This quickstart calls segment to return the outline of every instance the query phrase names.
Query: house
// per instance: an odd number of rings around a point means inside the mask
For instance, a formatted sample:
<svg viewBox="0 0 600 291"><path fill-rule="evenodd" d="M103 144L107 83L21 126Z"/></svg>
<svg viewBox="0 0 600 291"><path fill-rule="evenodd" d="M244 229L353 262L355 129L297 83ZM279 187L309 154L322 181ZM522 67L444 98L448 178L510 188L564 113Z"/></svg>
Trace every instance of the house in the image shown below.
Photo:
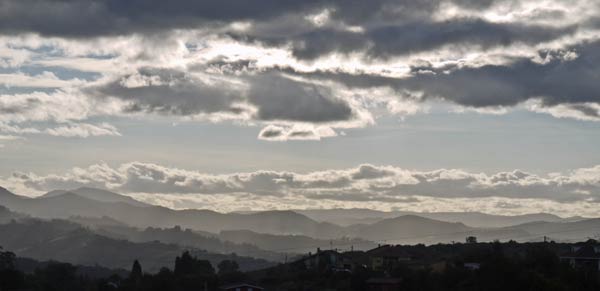
<svg viewBox="0 0 600 291"><path fill-rule="evenodd" d="M600 273L600 246L591 245L590 243L586 245L580 245L572 246L570 252L564 254L560 256L560 260L564 262L568 262L572 267L577 268L584 268L589 269L596 270Z"/></svg>
<svg viewBox="0 0 600 291"><path fill-rule="evenodd" d="M257 286L249 284L243 283L237 283L235 284L231 284L219 287L220 290L233 291L260 291L264 290L264 288Z"/></svg>
<svg viewBox="0 0 600 291"><path fill-rule="evenodd" d="M337 268L346 271L354 272L358 268L366 268L369 260L365 252L361 251L349 251L347 252L341 253L337 263Z"/></svg>
<svg viewBox="0 0 600 291"><path fill-rule="evenodd" d="M402 280L398 278L371 278L366 281L367 289L369 291L396 291L401 290L401 284Z"/></svg>
<svg viewBox="0 0 600 291"><path fill-rule="evenodd" d="M340 267L341 259L341 254L336 251L332 250L326 250L322 251L319 249L317 249L317 253L313 254L309 254L309 256L302 259L303 262L307 269L328 270Z"/></svg>
<svg viewBox="0 0 600 291"><path fill-rule="evenodd" d="M368 251L367 252L371 269L377 271L388 270L394 267L403 262L408 262L412 260L412 258L410 254L406 252L407 251L400 246L385 245Z"/></svg>
<svg viewBox="0 0 600 291"><path fill-rule="evenodd" d="M470 244L474 244L477 243L477 238L474 236L468 236L467 238L466 236L466 240L465 238L466 243Z"/></svg>

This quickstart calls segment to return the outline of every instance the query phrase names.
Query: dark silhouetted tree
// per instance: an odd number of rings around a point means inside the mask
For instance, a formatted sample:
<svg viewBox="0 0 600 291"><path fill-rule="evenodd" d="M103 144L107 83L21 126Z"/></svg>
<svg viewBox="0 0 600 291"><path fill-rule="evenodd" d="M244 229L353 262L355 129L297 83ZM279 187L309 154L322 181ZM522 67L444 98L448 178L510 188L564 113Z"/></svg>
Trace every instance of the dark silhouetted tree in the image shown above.
<svg viewBox="0 0 600 291"><path fill-rule="evenodd" d="M212 289L216 288L217 280L214 269L210 262L206 260L200 260L193 256L186 250L181 256L176 258L175 263L174 276L179 290L201 290L205 287Z"/></svg>
<svg viewBox="0 0 600 291"><path fill-rule="evenodd" d="M239 266L237 262L233 260L222 260L218 265L218 274L221 275L235 273L239 271Z"/></svg>
<svg viewBox="0 0 600 291"><path fill-rule="evenodd" d="M135 260L133 264L132 269L128 278L130 287L134 290L141 290L143 275L142 269L141 265L138 260Z"/></svg>
<svg viewBox="0 0 600 291"><path fill-rule="evenodd" d="M189 252L185 251L181 256L176 258L174 273L175 273L175 276L198 275L207 276L211 276L215 274L215 271L209 261L205 260L199 260L196 258L191 256Z"/></svg>

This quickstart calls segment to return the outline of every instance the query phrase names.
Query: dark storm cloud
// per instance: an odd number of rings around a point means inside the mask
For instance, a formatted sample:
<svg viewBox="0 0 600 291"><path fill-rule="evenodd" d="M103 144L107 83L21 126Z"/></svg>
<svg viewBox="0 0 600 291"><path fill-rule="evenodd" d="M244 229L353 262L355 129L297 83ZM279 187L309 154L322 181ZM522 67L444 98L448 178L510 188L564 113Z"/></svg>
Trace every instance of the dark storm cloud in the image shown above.
<svg viewBox="0 0 600 291"><path fill-rule="evenodd" d="M124 110L130 112L143 112L185 116L207 113L226 113L241 114L245 109L240 107L240 103L248 103L257 108L255 119L266 121L293 121L318 123L349 120L355 117L353 110L346 101L333 97L330 89L314 84L290 79L276 73L245 75L233 80L239 80L247 85L247 90L241 86L235 87L234 83L216 80L203 80L188 73L175 70L148 68L142 68L137 73L127 75L102 85L87 89L89 93L99 98L112 97L124 100L130 104Z"/></svg>
<svg viewBox="0 0 600 291"><path fill-rule="evenodd" d="M441 98L463 106L478 107L512 106L533 98L541 98L544 106L552 106L562 104L600 103L600 76L597 71L600 63L600 41L571 47L564 51L541 52L540 56L546 62L539 62L526 58L517 59L507 65L487 65L479 67L459 67L438 69L426 66L415 68L411 77L396 78L364 74L350 74L338 72L297 73L290 69L283 69L289 73L295 73L309 78L334 80L352 88L390 87L399 92L414 91L424 92L424 98ZM594 114L589 107L578 105L575 109L587 114Z"/></svg>
<svg viewBox="0 0 600 291"><path fill-rule="evenodd" d="M329 29L316 30L293 38L294 46L293 52L296 57L304 59L314 59L330 53L346 53L364 51L371 57L382 58L430 50L451 44L469 46L477 46L484 49L500 46L505 46L517 43L536 44L540 42L551 40L575 31L575 27L559 28L554 28L536 25L528 25L505 23L493 23L478 19L454 19L449 21L439 22L429 22L407 23L400 25L392 25L377 27L364 32L354 32Z"/></svg>
<svg viewBox="0 0 600 291"><path fill-rule="evenodd" d="M119 35L140 32L147 32L180 28L200 28L208 23L213 22L244 20L267 19L275 16L292 12L298 13L307 12L322 7L321 1L311 0L300 1L290 0L264 0L248 1L226 0L205 0L201 1L187 0L164 1L160 0L5 0L0 3L0 31L7 33L34 32L44 35L74 37L91 37L103 35Z"/></svg>
<svg viewBox="0 0 600 291"><path fill-rule="evenodd" d="M170 1L148 0L0 0L0 34L38 33L44 36L91 38L102 36L141 34L147 42L143 42L137 61L156 61L156 56L146 52L145 45L159 44L172 35L172 29L198 28L223 37L227 35L240 42L256 42L268 46L290 49L296 59L313 60L329 54L363 53L361 62L368 66L371 59L383 59L439 49L450 46L458 52L452 59L461 58L468 52L520 44L532 49L541 43L576 34L582 26L588 29L595 26L593 17L585 18L577 25L557 21L551 25L533 24L529 18L513 21L493 22L479 18L490 7L500 2L518 2L510 0L371 0L257 0L249 1L227 0L178 0ZM289 68L288 73L305 76L303 80L290 79L273 68L254 68L251 60L226 63L227 56L216 57L196 70L192 65L187 69L196 72L220 67L218 77L205 79L183 71L159 69L146 69L88 90L97 96L111 96L125 101L130 105L124 110L130 112L145 112L179 116L223 113L261 121L280 122L330 123L355 119L359 105L336 96L336 89L305 80L311 78L337 81L349 87L364 88L387 86L399 92L423 92L423 99L439 98L470 107L512 106L533 98L541 98L544 106L565 104L589 117L597 117L597 110L585 103L598 103L599 86L597 71L600 44L594 43L565 49L574 51L579 57L569 60L556 51L541 53L542 63L523 58L500 65L486 65L481 67L457 66L442 69L425 66L416 69L407 78L393 78L375 74L348 74L340 71L298 73ZM473 16L453 18L442 11L450 3L475 13L456 13ZM559 16L562 8L558 7L543 13ZM247 22L236 29L226 27L236 21ZM297 137L315 135L310 131L294 133ZM229 79L246 86L240 89ZM201 54L200 50L190 49L191 53ZM198 40L197 46L202 47L204 40ZM14 109L0 107L0 112Z"/></svg>
<svg viewBox="0 0 600 291"><path fill-rule="evenodd" d="M44 35L74 37L91 37L103 35L120 35L134 33L142 33L181 28L202 28L209 24L216 24L235 21L248 21L253 22L266 21L294 15L305 15L318 13L326 9L332 10L332 18L351 25L405 19L427 18L445 2L451 2L466 8L482 9L502 0L490 1L450 0L446 1L432 0L374 0L370 1L354 0L257 0L249 1L227 0L173 0L169 1L155 0L3 0L0 4L0 31L6 33L36 32Z"/></svg>
<svg viewBox="0 0 600 291"><path fill-rule="evenodd" d="M139 70L138 74L128 75L101 86L89 89L93 94L100 97L108 96L118 98L130 102L125 111L136 112L152 112L169 115L194 115L202 113L230 112L238 113L242 110L233 104L237 101L242 101L241 96L224 86L216 86L190 76L182 72L173 70L144 68Z"/></svg>
<svg viewBox="0 0 600 291"><path fill-rule="evenodd" d="M251 103L258 106L258 118L262 120L282 120L316 122L314 123L348 120L353 117L352 109L347 102L332 97L330 89L313 84L296 81L273 74L250 77L251 85L248 95L248 98Z"/></svg>

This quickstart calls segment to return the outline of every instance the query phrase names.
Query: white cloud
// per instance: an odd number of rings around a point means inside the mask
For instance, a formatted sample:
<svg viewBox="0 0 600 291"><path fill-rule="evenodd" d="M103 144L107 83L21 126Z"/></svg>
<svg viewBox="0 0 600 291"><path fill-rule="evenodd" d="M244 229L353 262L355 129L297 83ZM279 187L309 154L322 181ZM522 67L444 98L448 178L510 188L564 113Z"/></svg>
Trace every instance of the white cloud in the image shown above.
<svg viewBox="0 0 600 291"><path fill-rule="evenodd" d="M561 104L553 106L544 106L537 100L532 100L526 104L526 108L531 111L538 113L542 113L549 114L557 118L569 118L578 120L589 121L600 121L600 104L588 102L587 103L565 104Z"/></svg>
<svg viewBox="0 0 600 291"><path fill-rule="evenodd" d="M22 73L4 74L0 74L0 85L10 88L13 87L40 88L59 88L72 86L84 84L82 80L76 79L64 80L60 79L54 74L51 72L45 71L40 74L36 75L27 75Z"/></svg>
<svg viewBox="0 0 600 291"><path fill-rule="evenodd" d="M400 202L415 196L450 199L455 198L470 198L501 197L515 199L540 199L558 202L581 201L600 202L600 166L576 170L565 174L555 174L544 177L517 170L492 174L472 173L456 169L444 169L429 171L413 171L391 166L375 166L366 164L356 168L312 172L303 174L291 172L259 171L247 173L237 173L222 175L215 175L139 162L132 162L113 168L105 164L92 165L88 168L76 168L72 171L61 175L40 176L33 174L18 174L14 176L24 184L38 191L59 188L71 188L84 185L99 186L129 193L229 194L236 193L247 193L257 195L281 197L288 195L297 195L317 200L360 201L379 201Z"/></svg>
<svg viewBox="0 0 600 291"><path fill-rule="evenodd" d="M306 173L262 171L216 175L146 163L133 162L114 167L102 163L83 168L75 168L63 174L39 175L32 173L15 173L10 177L0 181L8 187L32 195L55 189L69 189L83 186L100 187L123 193L151 203L177 208L209 208L224 211L230 211L250 208L254 210L267 209L354 207L365 207L384 210L398 209L420 211L479 211L491 213L518 214L542 211L566 215L596 215L597 207L600 202L600 166L578 169L562 174L551 174L544 177L516 170L492 174L472 173L455 169L444 169L429 171L413 171L391 166L377 166L365 164L355 168L320 171Z"/></svg>
<svg viewBox="0 0 600 291"><path fill-rule="evenodd" d="M7 141L20 139L21 137L10 135L0 135L0 141L2 140Z"/></svg>
<svg viewBox="0 0 600 291"><path fill-rule="evenodd" d="M72 137L79 137L84 138L92 136L121 136L118 130L113 126L107 123L102 123L97 125L93 124L83 123L70 123L66 125L53 128L49 128L45 130L46 133L53 136Z"/></svg>
<svg viewBox="0 0 600 291"><path fill-rule="evenodd" d="M308 124L302 125L297 124L290 126L285 126L269 125L262 129L258 135L259 139L270 141L278 141L301 140L320 140L323 138L334 137L338 135L331 127L325 126L315 126Z"/></svg>
<svg viewBox="0 0 600 291"><path fill-rule="evenodd" d="M573 1L567 4L561 1L545 0L532 3L525 1L497 2L457 1L400 3L385 0L368 6L350 7L334 1L328 9L304 2L301 9L289 11L284 3L270 17L240 18L225 11L220 16L233 25L219 26L197 15L189 15L189 20L203 25L188 26L167 17L164 27L138 26L145 19L121 15L132 22L122 23L106 15L100 22L80 27L55 25L62 18L49 18L46 24L9 21L32 15L27 14L29 2L14 1L14 14L6 15L5 29L13 31L0 36L0 67L15 68L33 66L46 72L41 74L5 73L0 75L0 85L24 88L57 88L53 93L4 94L0 96L0 121L16 123L36 121L89 123L90 116L113 115L154 118L154 114L190 110L196 114L171 116L176 122L182 118L199 122L233 120L243 124L263 127L261 134L275 127L285 133L269 140L317 139L334 136L339 129L364 127L375 124L375 115L388 114L404 117L429 111L422 95L410 96L404 88L389 88L416 74L435 73L442 76L456 70L485 67L491 65L511 67L517 59L528 59L545 65L556 55L561 55L563 61L573 61L579 54L569 47L599 39L598 28L591 24L598 16L598 8L589 1ZM426 88L445 87L434 96L460 104L465 101L468 90L459 90L468 85L477 87L469 103L478 107L459 107L458 111L473 110L483 113L502 114L519 102L508 102L506 106L478 106L511 94L499 76L493 76L488 80L463 83L460 77L438 86L426 81ZM537 106L532 111L549 113L556 117L596 120L595 116L581 113L584 105L588 113L599 108L596 101L585 104L560 104L553 107ZM126 98L91 98L84 89L116 80L125 88ZM382 77L390 80L361 88L345 88L340 80L324 81L319 76L340 72L358 77L354 83L368 83ZM170 83L158 77L139 74L140 69L149 67L170 72L184 72L188 81L172 79ZM53 70L72 70L99 73L96 80L88 81L76 78L60 79ZM82 10L69 4L64 6L48 5L48 9L67 14ZM485 98L489 86L501 88L497 96ZM168 98L148 88L169 87ZM307 76L294 78L279 72L289 70ZM223 82L203 84L198 79L219 79ZM350 40L339 45L328 36ZM314 54L315 59L304 59L301 54ZM358 41L365 45L352 48ZM100 14L92 13L91 21Z"/></svg>

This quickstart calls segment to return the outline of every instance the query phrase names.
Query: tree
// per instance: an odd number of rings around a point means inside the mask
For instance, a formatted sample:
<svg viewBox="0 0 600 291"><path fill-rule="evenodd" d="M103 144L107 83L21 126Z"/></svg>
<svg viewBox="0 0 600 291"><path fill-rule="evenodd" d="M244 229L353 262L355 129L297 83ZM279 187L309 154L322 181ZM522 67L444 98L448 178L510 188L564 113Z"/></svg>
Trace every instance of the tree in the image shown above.
<svg viewBox="0 0 600 291"><path fill-rule="evenodd" d="M133 290L139 290L141 289L143 274L141 265L138 260L135 260L133 264L132 269L129 276L129 283L130 283Z"/></svg>
<svg viewBox="0 0 600 291"><path fill-rule="evenodd" d="M0 247L0 270L12 269L14 268L15 254L11 252L7 251L3 251L3 247Z"/></svg>
<svg viewBox="0 0 600 291"><path fill-rule="evenodd" d="M179 290L201 290L206 286L212 288L216 288L216 280L215 271L210 262L206 260L201 260L194 257L186 250L181 256L176 258L174 273L177 284L180 287Z"/></svg>
<svg viewBox="0 0 600 291"><path fill-rule="evenodd" d="M218 265L218 270L219 268L218 274L221 275L234 273L239 272L239 266L237 262L233 260L222 260Z"/></svg>
<svg viewBox="0 0 600 291"><path fill-rule="evenodd" d="M187 250L180 257L176 257L174 273L177 276L196 275L211 276L215 274L215 271L210 262L206 260L200 260L194 257L193 258Z"/></svg>
<svg viewBox="0 0 600 291"><path fill-rule="evenodd" d="M64 263L52 262L45 267L36 269L35 274L41 285L39 289L46 290L66 291L75 290L81 290L82 284L83 284L76 274L77 268L69 263Z"/></svg>
<svg viewBox="0 0 600 291"><path fill-rule="evenodd" d="M5 251L0 246L0 290L8 290L19 289L23 286L24 282L24 274L21 272L15 269L15 254L11 252Z"/></svg>
<svg viewBox="0 0 600 291"><path fill-rule="evenodd" d="M136 279L142 277L142 269L141 265L138 260L135 260L133 264L132 269L130 274L130 278Z"/></svg>
<svg viewBox="0 0 600 291"><path fill-rule="evenodd" d="M466 239L466 243L472 244L477 243L477 238L474 236L468 236Z"/></svg>

